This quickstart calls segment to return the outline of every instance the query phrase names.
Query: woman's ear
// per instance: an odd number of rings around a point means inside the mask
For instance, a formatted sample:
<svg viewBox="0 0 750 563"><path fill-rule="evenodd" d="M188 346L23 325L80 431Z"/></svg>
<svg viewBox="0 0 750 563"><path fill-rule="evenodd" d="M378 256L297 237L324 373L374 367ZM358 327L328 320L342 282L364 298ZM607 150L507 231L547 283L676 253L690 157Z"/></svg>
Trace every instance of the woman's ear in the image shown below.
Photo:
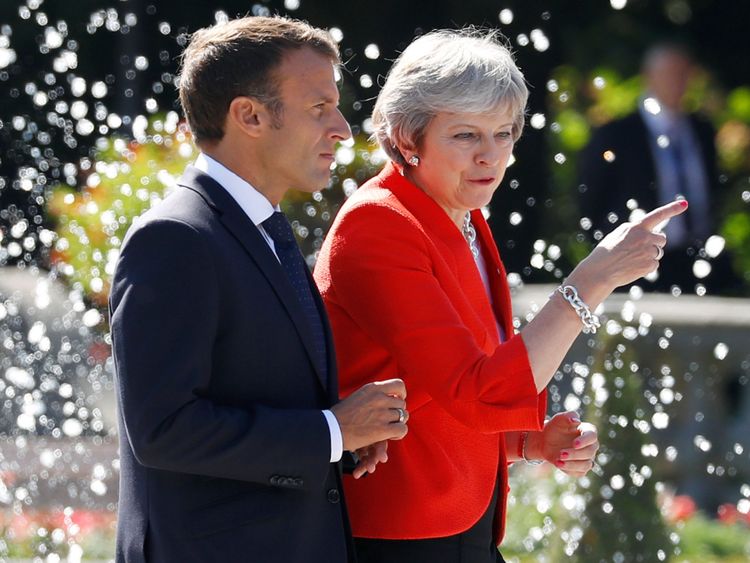
<svg viewBox="0 0 750 563"><path fill-rule="evenodd" d="M402 140L395 140L394 143L394 148L402 155L403 161L408 163L413 156L418 156L418 151L416 147L413 143Z"/></svg>

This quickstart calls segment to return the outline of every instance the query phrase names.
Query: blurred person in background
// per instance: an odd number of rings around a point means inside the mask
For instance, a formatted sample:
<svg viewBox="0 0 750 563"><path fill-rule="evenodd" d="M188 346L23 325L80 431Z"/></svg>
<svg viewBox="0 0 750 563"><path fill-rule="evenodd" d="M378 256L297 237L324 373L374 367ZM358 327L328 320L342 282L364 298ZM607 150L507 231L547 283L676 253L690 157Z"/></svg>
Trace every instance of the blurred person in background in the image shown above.
<svg viewBox="0 0 750 563"><path fill-rule="evenodd" d="M546 387L582 328L595 332L599 321L592 311L616 288L656 269L667 236L651 232L658 222L684 211L688 202L674 202L645 216L642 220L618 227L576 268L519 334L514 329L507 276L483 213L503 178L515 143L521 135L528 93L523 77L506 48L490 33L470 31L437 31L416 39L396 60L374 105L373 124L378 142L391 160L381 173L352 195L339 212L320 252L314 274L332 321L343 395L387 371L399 375L409 388L410 432L403 441L391 443L387 464L365 479L344 481L359 563L493 563L503 560L497 548L504 533L509 463L520 460L551 463L574 478L589 472L599 444L595 427L581 422L575 412L559 413L545 423Z"/></svg>
<svg viewBox="0 0 750 563"><path fill-rule="evenodd" d="M656 44L646 52L641 66L645 89L635 112L606 124L595 131L590 142L581 154L579 173L579 198L581 215L591 221L591 231L595 242L615 226L629 220L631 212L651 208L684 196L692 204L687 212L671 220L663 229L669 238L657 279L643 283L644 289L667 291L677 284L682 291L694 292L696 284L702 284L711 292L738 289L738 282L732 273L728 255L725 250L715 257L713 248L704 249L707 239L717 233L723 185L719 182L714 128L706 119L685 109L685 95L695 70L694 62L686 47L673 43ZM705 264L694 267L696 260L708 260L711 272L706 276Z"/></svg>

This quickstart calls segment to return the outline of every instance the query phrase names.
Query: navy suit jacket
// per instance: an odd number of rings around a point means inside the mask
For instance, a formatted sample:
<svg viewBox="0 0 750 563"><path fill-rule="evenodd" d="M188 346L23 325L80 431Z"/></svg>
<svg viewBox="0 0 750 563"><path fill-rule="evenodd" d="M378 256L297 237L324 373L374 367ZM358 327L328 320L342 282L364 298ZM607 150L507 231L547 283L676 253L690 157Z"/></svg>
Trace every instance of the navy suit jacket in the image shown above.
<svg viewBox="0 0 750 563"><path fill-rule="evenodd" d="M110 301L112 339L120 414L120 496L116 559L118 563L175 562L340 563L350 558L348 524L341 492L340 464L330 464L330 434L322 411L338 400L335 358L328 321L317 291L312 291L323 321L327 342L329 374L318 373L312 359L312 335L304 313L281 266L256 227L226 191L210 177L189 167L173 193L135 222L124 241L113 282Z"/></svg>

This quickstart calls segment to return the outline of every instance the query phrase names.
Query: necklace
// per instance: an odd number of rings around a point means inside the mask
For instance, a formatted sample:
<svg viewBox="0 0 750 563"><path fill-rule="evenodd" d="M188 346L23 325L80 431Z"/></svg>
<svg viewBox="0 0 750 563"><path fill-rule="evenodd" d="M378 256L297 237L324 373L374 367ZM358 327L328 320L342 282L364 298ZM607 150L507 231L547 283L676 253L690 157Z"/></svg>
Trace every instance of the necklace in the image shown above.
<svg viewBox="0 0 750 563"><path fill-rule="evenodd" d="M471 252L475 260L479 258L479 249L476 240L476 231L471 221L470 212L467 212L464 218L462 230L463 235L469 246Z"/></svg>

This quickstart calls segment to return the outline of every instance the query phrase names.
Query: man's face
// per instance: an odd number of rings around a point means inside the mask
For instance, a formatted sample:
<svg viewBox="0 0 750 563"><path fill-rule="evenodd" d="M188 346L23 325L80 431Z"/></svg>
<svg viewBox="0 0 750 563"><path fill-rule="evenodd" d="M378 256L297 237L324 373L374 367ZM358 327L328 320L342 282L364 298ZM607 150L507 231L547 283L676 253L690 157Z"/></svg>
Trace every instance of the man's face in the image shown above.
<svg viewBox="0 0 750 563"><path fill-rule="evenodd" d="M278 128L268 128L261 148L263 165L268 171L277 191L282 192L291 189L313 192L324 188L328 183L337 143L351 137L351 132L347 123L338 109L339 93L335 80L333 64L330 59L308 48L303 48L288 52L274 74L279 83L279 94L283 105Z"/></svg>
<svg viewBox="0 0 750 563"><path fill-rule="evenodd" d="M646 75L648 89L662 104L673 111L681 111L682 102L692 74L692 63L686 56L676 52L666 52L659 56L652 64Z"/></svg>

